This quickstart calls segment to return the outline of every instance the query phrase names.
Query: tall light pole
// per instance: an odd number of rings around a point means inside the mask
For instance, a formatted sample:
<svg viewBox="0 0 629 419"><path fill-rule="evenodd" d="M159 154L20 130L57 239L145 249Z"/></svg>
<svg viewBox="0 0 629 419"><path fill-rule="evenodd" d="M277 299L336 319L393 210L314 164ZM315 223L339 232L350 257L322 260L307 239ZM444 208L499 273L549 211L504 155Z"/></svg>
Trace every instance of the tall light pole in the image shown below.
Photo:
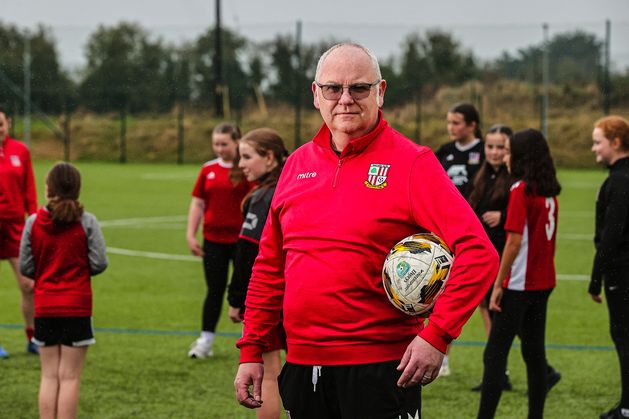
<svg viewBox="0 0 629 419"><path fill-rule="evenodd" d="M30 33L27 29L25 32L25 41L23 58L24 72L24 116L23 139L26 146L30 148L31 130L31 64L32 60L31 53L31 44Z"/></svg>
<svg viewBox="0 0 629 419"><path fill-rule="evenodd" d="M547 23L543 23L543 40L542 71L543 94L542 95L541 124L541 130L545 138L548 138L548 119L549 97L549 27Z"/></svg>
<svg viewBox="0 0 629 419"><path fill-rule="evenodd" d="M216 116L220 118L224 117L223 100L223 91L222 68L222 53L221 30L221 5L220 0L215 0L216 13L215 24L215 31L214 35L215 43L215 55L214 59L215 81L215 100Z"/></svg>

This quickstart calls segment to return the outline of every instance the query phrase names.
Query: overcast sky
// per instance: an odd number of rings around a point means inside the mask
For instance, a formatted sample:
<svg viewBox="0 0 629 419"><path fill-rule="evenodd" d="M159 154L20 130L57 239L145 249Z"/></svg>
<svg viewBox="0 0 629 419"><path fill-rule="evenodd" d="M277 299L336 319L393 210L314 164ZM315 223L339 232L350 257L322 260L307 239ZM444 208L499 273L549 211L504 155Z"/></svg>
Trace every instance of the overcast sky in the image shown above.
<svg viewBox="0 0 629 419"><path fill-rule="evenodd" d="M493 58L504 50L513 51L541 41L542 35L541 23L549 23L551 36L556 33L583 29L603 37L605 19L612 19L612 60L622 67L629 65L629 0L529 0L525 1L493 0L365 0L361 1L321 0L307 2L299 0L222 0L222 22L253 40L271 39L276 33L294 33L297 19L303 21L303 40L309 42L324 38L350 39L364 44L372 49L379 57L384 58L398 51L400 43L409 32L439 28L453 33L462 44L481 58ZM215 21L215 0L0 0L0 21L32 28L41 23L52 28L64 65L71 67L83 64L83 48L88 36L99 24L112 25L123 20L137 22L152 33L174 43L193 39Z"/></svg>

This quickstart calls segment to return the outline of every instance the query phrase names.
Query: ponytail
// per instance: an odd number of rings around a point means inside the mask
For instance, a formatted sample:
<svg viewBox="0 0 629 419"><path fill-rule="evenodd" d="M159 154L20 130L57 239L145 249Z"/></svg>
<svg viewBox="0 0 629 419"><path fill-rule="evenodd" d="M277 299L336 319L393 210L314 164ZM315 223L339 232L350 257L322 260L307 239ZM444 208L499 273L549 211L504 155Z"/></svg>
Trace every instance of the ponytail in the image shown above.
<svg viewBox="0 0 629 419"><path fill-rule="evenodd" d="M67 224L80 221L83 213L83 205L78 201L81 184L80 172L72 165L68 163L57 163L49 172L46 179L46 184L48 188L48 197L49 201L47 206L50 212L53 222L60 224Z"/></svg>
<svg viewBox="0 0 629 419"><path fill-rule="evenodd" d="M83 205L78 200L53 198L49 202L47 207L51 214L51 217L54 223L61 224L68 224L80 221L84 210Z"/></svg>

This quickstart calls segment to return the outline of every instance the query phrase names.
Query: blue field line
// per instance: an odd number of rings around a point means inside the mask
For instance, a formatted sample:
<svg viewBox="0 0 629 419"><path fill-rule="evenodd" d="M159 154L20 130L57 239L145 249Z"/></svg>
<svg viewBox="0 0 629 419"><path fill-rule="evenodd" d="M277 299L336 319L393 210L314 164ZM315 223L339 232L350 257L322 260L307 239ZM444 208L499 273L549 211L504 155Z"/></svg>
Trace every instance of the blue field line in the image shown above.
<svg viewBox="0 0 629 419"><path fill-rule="evenodd" d="M177 330L137 329L109 328L95 328L96 332L119 334L152 335L187 336L196 336L200 333L197 331L181 331ZM580 351L613 351L616 349L612 346L594 345L560 344L554 344L548 343L545 348L550 349ZM453 344L457 346L480 347L485 347L485 341L454 341ZM216 332L216 335L221 337L240 338L242 334L233 332ZM23 325L4 324L0 324L0 329L14 329L19 330L23 329ZM519 348L520 343L514 343L512 347Z"/></svg>
<svg viewBox="0 0 629 419"><path fill-rule="evenodd" d="M167 330L160 330L152 329L148 330L142 329L133 329L111 328L98 328L98 327L93 330L97 332L120 334L155 335L195 336L199 335L199 331L189 331ZM241 333L229 332L216 332L216 336L227 337L234 337L238 338L241 337ZM22 325L4 324L0 324L0 329L15 329L20 330L25 327Z"/></svg>

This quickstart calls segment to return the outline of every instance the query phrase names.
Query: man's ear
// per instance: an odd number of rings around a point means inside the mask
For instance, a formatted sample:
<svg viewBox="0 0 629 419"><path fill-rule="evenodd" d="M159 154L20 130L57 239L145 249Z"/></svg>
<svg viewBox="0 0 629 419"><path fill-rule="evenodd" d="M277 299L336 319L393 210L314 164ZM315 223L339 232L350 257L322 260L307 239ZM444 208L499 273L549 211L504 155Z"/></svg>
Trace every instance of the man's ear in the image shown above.
<svg viewBox="0 0 629 419"><path fill-rule="evenodd" d="M382 79L378 85L377 87L379 95L378 96L378 108L382 108L384 101L384 97L387 85L386 80Z"/></svg>
<svg viewBox="0 0 629 419"><path fill-rule="evenodd" d="M314 106L316 109L320 109L319 102L319 100L317 92L317 86L315 82L312 83L313 102Z"/></svg>

